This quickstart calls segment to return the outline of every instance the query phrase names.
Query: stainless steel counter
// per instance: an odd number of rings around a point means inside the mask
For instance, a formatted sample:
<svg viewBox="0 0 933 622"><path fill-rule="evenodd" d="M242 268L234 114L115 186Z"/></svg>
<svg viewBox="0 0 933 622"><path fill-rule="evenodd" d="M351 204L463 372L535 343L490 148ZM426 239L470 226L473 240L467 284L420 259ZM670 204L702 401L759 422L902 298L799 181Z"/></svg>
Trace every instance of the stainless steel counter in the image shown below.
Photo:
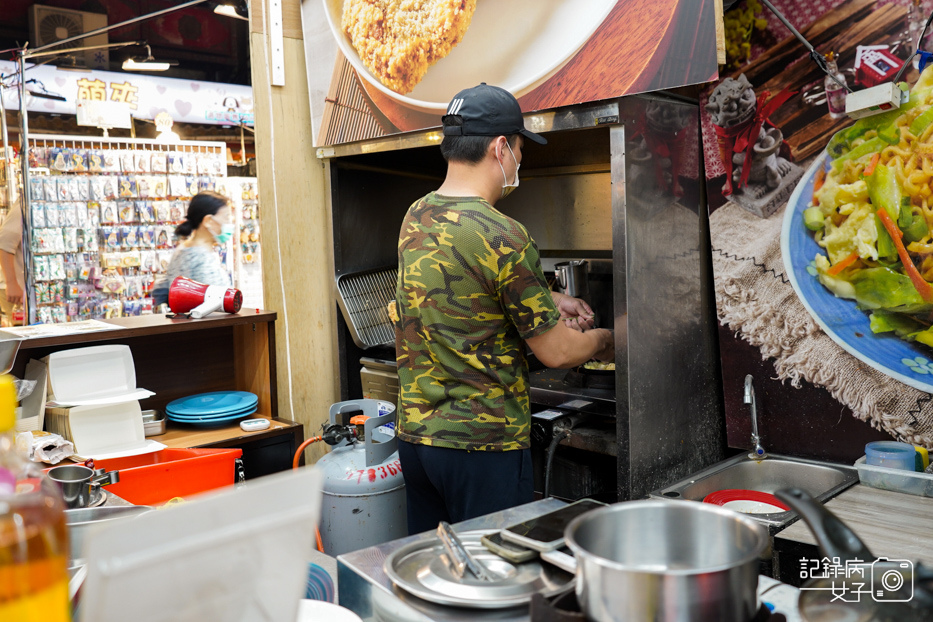
<svg viewBox="0 0 933 622"><path fill-rule="evenodd" d="M351 609L365 621L396 622L467 621L526 621L529 616L529 606L525 605L495 610L488 610L437 605L410 595L394 587L392 583L383 570L384 560L394 551L409 543L436 537L432 531L337 556L339 600L341 606ZM513 524L554 510L567 504L559 500L551 498L538 501L456 524L454 528L458 532L471 530L503 528Z"/></svg>

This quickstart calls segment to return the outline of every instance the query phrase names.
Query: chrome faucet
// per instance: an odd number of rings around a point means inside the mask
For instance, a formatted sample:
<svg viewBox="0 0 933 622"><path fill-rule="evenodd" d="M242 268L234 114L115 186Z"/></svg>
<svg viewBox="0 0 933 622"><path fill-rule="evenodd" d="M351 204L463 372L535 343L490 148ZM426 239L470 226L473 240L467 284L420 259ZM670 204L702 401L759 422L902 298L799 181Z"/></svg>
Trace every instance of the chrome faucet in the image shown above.
<svg viewBox="0 0 933 622"><path fill-rule="evenodd" d="M755 393L753 385L753 378L750 374L745 376L744 389L744 403L750 405L752 428L751 441L754 447L752 452L749 453L749 458L757 460L761 460L767 457L765 449L761 446L757 423L757 417Z"/></svg>

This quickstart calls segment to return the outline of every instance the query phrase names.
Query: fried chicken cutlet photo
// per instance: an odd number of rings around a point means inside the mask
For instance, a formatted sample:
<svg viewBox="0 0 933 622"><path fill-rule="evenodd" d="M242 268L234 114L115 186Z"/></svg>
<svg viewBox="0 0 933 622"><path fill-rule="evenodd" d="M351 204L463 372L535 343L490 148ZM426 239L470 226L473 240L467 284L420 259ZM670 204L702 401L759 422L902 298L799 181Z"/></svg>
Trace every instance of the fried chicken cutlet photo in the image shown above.
<svg viewBox="0 0 933 622"><path fill-rule="evenodd" d="M431 65L448 55L461 40L470 24L476 5L476 0L343 0L342 28L365 65L385 86L402 95L412 91L422 79Z"/></svg>

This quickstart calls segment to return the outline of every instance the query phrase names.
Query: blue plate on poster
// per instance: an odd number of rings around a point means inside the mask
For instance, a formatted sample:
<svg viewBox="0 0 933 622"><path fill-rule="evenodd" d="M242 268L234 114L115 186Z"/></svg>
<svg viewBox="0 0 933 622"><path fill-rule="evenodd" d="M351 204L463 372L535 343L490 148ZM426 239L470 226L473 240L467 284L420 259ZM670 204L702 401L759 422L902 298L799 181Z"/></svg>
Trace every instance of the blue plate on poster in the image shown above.
<svg viewBox="0 0 933 622"><path fill-rule="evenodd" d="M258 396L250 392L238 391L221 391L193 395L178 399L171 402L166 406L166 411L170 411L176 415L190 415L201 416L213 414L224 414L234 413L256 405L258 401Z"/></svg>
<svg viewBox="0 0 933 622"><path fill-rule="evenodd" d="M864 363L901 382L925 392L933 393L933 351L925 346L900 339L892 333L873 334L869 326L869 313L857 309L855 301L836 297L818 281L813 263L816 254L826 252L814 241L812 233L804 225L803 212L812 200L816 172L821 168L829 169L830 158L824 151L813 163L801 179L788 202L784 217L781 240L782 256L789 279L800 300L819 325L837 344Z"/></svg>
<svg viewBox="0 0 933 622"><path fill-rule="evenodd" d="M211 417L201 418L180 418L167 415L167 419L174 422L190 425L197 425L204 426L213 425L231 422L248 417L256 412L256 409L251 409L241 413L231 415Z"/></svg>
<svg viewBox="0 0 933 622"><path fill-rule="evenodd" d="M246 408L224 413L217 413L201 415L180 415L166 409L166 415L169 419L178 421L185 420L208 420L214 418L221 418L236 415L241 415L245 413L250 414L257 411L257 406L255 405Z"/></svg>

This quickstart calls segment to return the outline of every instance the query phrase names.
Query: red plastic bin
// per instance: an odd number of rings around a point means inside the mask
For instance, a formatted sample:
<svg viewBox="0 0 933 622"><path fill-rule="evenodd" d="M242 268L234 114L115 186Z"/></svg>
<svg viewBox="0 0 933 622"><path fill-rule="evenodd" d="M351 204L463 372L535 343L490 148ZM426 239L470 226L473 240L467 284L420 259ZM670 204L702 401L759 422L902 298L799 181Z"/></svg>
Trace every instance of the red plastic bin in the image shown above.
<svg viewBox="0 0 933 622"><path fill-rule="evenodd" d="M95 469L103 468L108 471L119 470L119 482L105 488L134 505L158 505L177 497L185 498L203 492L231 485L235 482L236 473L235 460L241 457L242 449L164 449L153 453L95 461Z"/></svg>

